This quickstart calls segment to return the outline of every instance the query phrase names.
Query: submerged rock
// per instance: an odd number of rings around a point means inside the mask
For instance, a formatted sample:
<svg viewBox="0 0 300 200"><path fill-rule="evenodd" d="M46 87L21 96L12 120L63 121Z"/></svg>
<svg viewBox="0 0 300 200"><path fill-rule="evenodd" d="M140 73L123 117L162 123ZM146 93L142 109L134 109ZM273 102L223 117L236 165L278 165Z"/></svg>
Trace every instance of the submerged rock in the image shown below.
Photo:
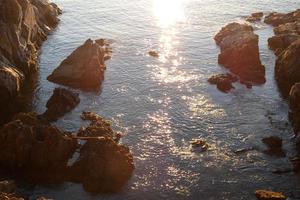
<svg viewBox="0 0 300 200"><path fill-rule="evenodd" d="M275 76L279 87L284 94L288 94L291 88L295 83L300 82L300 39L299 39L294 42L280 54L276 61L275 72Z"/></svg>
<svg viewBox="0 0 300 200"><path fill-rule="evenodd" d="M268 149L265 151L263 151L267 154L281 157L285 157L286 154L282 148L282 139L276 136L269 136L271 137L263 138L262 142L268 146Z"/></svg>
<svg viewBox="0 0 300 200"><path fill-rule="evenodd" d="M261 21L261 20L263 16L263 12L254 12L256 13L252 13L251 16L247 17L246 20L246 21L250 22L254 22Z"/></svg>
<svg viewBox="0 0 300 200"><path fill-rule="evenodd" d="M208 81L209 83L217 85L217 88L221 91L225 93L229 92L231 89L235 89L234 88L232 84L233 83L237 81L238 81L238 79L230 74L217 74L219 75L214 75L209 78Z"/></svg>
<svg viewBox="0 0 300 200"><path fill-rule="evenodd" d="M155 57L159 57L159 53L155 51L150 51L148 52L150 56Z"/></svg>
<svg viewBox="0 0 300 200"><path fill-rule="evenodd" d="M260 60L259 53L258 40L258 36L253 32L253 28L249 25L236 23L230 23L221 29L221 30L214 38L216 42L220 47L221 51L218 58L218 62L222 65L227 68L233 73L237 75L244 82L248 82L256 84L261 84L265 83L265 69Z"/></svg>
<svg viewBox="0 0 300 200"><path fill-rule="evenodd" d="M255 194L257 199L260 200L286 200L286 197L283 195L284 194L280 192L276 192L268 190L256 190Z"/></svg>
<svg viewBox="0 0 300 200"><path fill-rule="evenodd" d="M48 120L49 121L54 121L61 117L66 113L71 111L72 110L80 103L79 94L63 88L56 88L53 92L53 94L48 101L46 105L47 108L46 112L41 116L44 118Z"/></svg>
<svg viewBox="0 0 300 200"><path fill-rule="evenodd" d="M190 143L193 151L197 150L196 151L204 152L204 151L208 150L209 146L207 142L201 139L193 139Z"/></svg>
<svg viewBox="0 0 300 200"><path fill-rule="evenodd" d="M105 59L109 54L110 52L107 46L99 40L96 42L89 39L83 44L79 47L64 60L52 73L47 79L52 82L76 88L86 89L91 90L98 89L104 79L104 72L106 68L105 63Z"/></svg>

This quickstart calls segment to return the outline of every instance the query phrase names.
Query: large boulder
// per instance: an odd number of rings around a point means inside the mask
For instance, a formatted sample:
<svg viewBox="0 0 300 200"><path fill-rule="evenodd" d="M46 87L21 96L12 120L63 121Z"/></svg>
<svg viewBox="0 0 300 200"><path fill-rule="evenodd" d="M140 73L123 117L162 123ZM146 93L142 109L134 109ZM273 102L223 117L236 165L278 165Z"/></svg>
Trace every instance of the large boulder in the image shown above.
<svg viewBox="0 0 300 200"><path fill-rule="evenodd" d="M42 116L44 118L49 121L54 121L61 117L72 110L80 103L79 94L63 88L55 88L53 92L53 94L48 101L46 105L47 109L48 108Z"/></svg>
<svg viewBox="0 0 300 200"><path fill-rule="evenodd" d="M91 90L99 88L104 78L105 65L105 61L108 57L109 52L108 47L103 40L98 40L94 41L89 38L84 44L79 47L60 64L52 73L47 79L52 82L76 88L86 89Z"/></svg>
<svg viewBox="0 0 300 200"><path fill-rule="evenodd" d="M273 12L266 16L264 22L273 26L279 26L279 25L288 23L298 21L300 20L300 9L297 10L286 14L281 13Z"/></svg>
<svg viewBox="0 0 300 200"><path fill-rule="evenodd" d="M259 53L258 40L258 36L253 32L253 28L249 25L236 23L230 23L221 29L221 30L214 38L218 46L220 46L221 52L218 57L218 62L222 65L227 68L233 73L237 75L243 82L247 82L257 84L261 84L265 83L265 69L260 60Z"/></svg>
<svg viewBox="0 0 300 200"><path fill-rule="evenodd" d="M299 39L294 42L280 54L276 61L275 72L275 76L279 87L283 93L284 94L288 94L291 88L295 83L300 82L300 39Z"/></svg>

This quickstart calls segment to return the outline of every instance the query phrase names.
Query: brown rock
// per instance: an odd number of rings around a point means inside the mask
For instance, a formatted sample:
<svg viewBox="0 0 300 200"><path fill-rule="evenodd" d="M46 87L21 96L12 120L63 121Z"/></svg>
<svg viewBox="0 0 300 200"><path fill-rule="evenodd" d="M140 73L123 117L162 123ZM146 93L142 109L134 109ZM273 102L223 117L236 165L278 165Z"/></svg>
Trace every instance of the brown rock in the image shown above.
<svg viewBox="0 0 300 200"><path fill-rule="evenodd" d="M5 181L0 181L0 192L8 193L12 193L15 192L17 186L16 185L14 181L12 180L3 180Z"/></svg>
<svg viewBox="0 0 300 200"><path fill-rule="evenodd" d="M159 57L159 53L155 51L150 51L148 52L150 56L155 57Z"/></svg>
<svg viewBox="0 0 300 200"><path fill-rule="evenodd" d="M255 194L257 199L260 200L286 200L286 197L282 194L284 193L269 191L271 190L256 190Z"/></svg>
<svg viewBox="0 0 300 200"><path fill-rule="evenodd" d="M80 103L79 94L63 88L56 88L53 92L53 94L48 101L46 107L48 108L44 114L43 113L42 117L48 120L49 121L54 121L61 117L72 110Z"/></svg>
<svg viewBox="0 0 300 200"><path fill-rule="evenodd" d="M109 52L106 47L104 47L95 42L90 39L88 39L84 44L79 47L60 64L58 68L55 69L52 73L47 79L52 82L65 85L76 88L87 89L98 89L100 86L104 78L104 72L106 68L105 65L105 58Z"/></svg>
<svg viewBox="0 0 300 200"><path fill-rule="evenodd" d="M208 81L209 83L217 85L217 88L221 91L225 93L229 92L231 89L235 89L234 88L232 84L232 83L236 82L238 79L230 74L217 74L219 75L214 75L209 78Z"/></svg>
<svg viewBox="0 0 300 200"><path fill-rule="evenodd" d="M279 87L285 96L288 94L291 88L295 83L300 82L300 39L299 39L294 42L280 54L276 61L275 72L275 76Z"/></svg>
<svg viewBox="0 0 300 200"><path fill-rule="evenodd" d="M264 14L262 13L264 12L254 12L256 13L252 13L251 16L253 17L262 18Z"/></svg>
<svg viewBox="0 0 300 200"><path fill-rule="evenodd" d="M300 9L297 10L286 14L274 12L269 14L270 15L266 16L264 22L271 25L275 26L279 26L279 25L288 23L298 21L300 20Z"/></svg>
<svg viewBox="0 0 300 200"><path fill-rule="evenodd" d="M216 35L214 39L221 49L218 59L219 64L220 64L227 68L233 73L240 77L243 82L249 82L257 84L261 84L265 83L265 69L260 60L259 53L258 40L258 36L253 32L253 28L249 25L236 23L231 23L226 26Z"/></svg>
<svg viewBox="0 0 300 200"><path fill-rule="evenodd" d="M300 33L300 18L299 21L288 23L282 24L274 28L274 31L275 35L286 34L295 34L299 35Z"/></svg>
<svg viewBox="0 0 300 200"><path fill-rule="evenodd" d="M297 40L300 39L300 35L294 34L282 34L280 35L276 35L268 39L268 45L271 50L275 51L275 54L278 56L290 45Z"/></svg>
<svg viewBox="0 0 300 200"><path fill-rule="evenodd" d="M263 151L267 154L280 157L285 157L286 154L285 153L282 148L282 139L276 136L272 136L264 138L263 138L262 142L268 146L268 149L265 151Z"/></svg>

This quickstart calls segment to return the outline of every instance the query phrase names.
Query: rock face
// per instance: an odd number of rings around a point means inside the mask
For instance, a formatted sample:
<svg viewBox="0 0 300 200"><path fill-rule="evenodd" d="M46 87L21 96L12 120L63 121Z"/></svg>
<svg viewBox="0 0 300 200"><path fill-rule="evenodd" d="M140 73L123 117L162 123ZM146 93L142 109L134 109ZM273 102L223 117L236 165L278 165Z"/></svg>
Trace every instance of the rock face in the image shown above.
<svg viewBox="0 0 300 200"><path fill-rule="evenodd" d="M289 117L292 124L294 128L296 135L299 136L300 128L300 83L295 83L291 89L289 96L289 104L290 108ZM298 146L300 145L300 141L296 143L299 143Z"/></svg>
<svg viewBox="0 0 300 200"><path fill-rule="evenodd" d="M220 64L227 68L233 73L237 75L244 82L257 84L261 84L265 83L265 69L260 60L259 53L258 40L258 36L253 32L253 28L249 25L236 23L230 23L221 29L221 30L214 38L217 44L221 49L218 59L219 64Z"/></svg>
<svg viewBox="0 0 300 200"><path fill-rule="evenodd" d="M209 78L208 81L208 82L212 84L217 85L217 88L221 91L225 93L229 92L231 89L235 89L234 88L232 84L233 83L239 80L235 77L230 74L217 74L219 75L214 75Z"/></svg>
<svg viewBox="0 0 300 200"><path fill-rule="evenodd" d="M257 199L260 200L286 200L286 198L282 193L278 192L276 192L268 190L257 190L255 193Z"/></svg>
<svg viewBox="0 0 300 200"><path fill-rule="evenodd" d="M279 87L284 94L288 94L293 84L300 82L300 39L299 39L294 42L280 54L276 61L275 72L275 76Z"/></svg>
<svg viewBox="0 0 300 200"><path fill-rule="evenodd" d="M79 94L63 88L55 88L51 97L48 101L46 105L47 109L46 112L41 116L44 118L49 121L54 121L61 117L68 112L72 110L80 103Z"/></svg>
<svg viewBox="0 0 300 200"><path fill-rule="evenodd" d="M47 79L52 82L72 87L77 88L92 90L99 88L104 78L105 65L105 61L109 56L110 51L107 43L100 39L100 40L93 41L89 38L84 44L79 47L60 64L52 73Z"/></svg>
<svg viewBox="0 0 300 200"><path fill-rule="evenodd" d="M83 183L84 188L88 191L95 192L110 192L119 190L129 179L134 168L132 155L127 147L118 143L117 134L113 131L108 123L98 115L90 113L85 113L82 115L92 120L91 124L87 127L84 135L79 136L79 133L73 134L61 131L56 127L40 120L35 113L21 113L16 115L12 121L4 125L0 130L0 168L15 176L28 180L34 183L49 183L67 181L71 181ZM69 162L76 151L80 154L79 158L73 164ZM78 140L83 140L87 142L79 144ZM88 135L88 131L92 131L91 135ZM84 131L81 128L79 132Z"/></svg>
<svg viewBox="0 0 300 200"><path fill-rule="evenodd" d="M0 124L6 116L1 116L4 113L12 113L11 107L17 108L16 107L14 99L19 94L23 81L22 80L37 70L37 57L38 51L44 40L46 40L48 34L52 31L59 21L57 17L61 12L59 8L54 4L50 3L46 0L1 0L0 3L0 95L8 93L5 99L1 99L1 104L6 105L7 109L1 107Z"/></svg>
<svg viewBox="0 0 300 200"><path fill-rule="evenodd" d="M273 156L284 157L286 155L282 148L282 139L276 136L269 136L271 137L263 138L263 143L267 145L268 149L265 151L264 151L265 153Z"/></svg>

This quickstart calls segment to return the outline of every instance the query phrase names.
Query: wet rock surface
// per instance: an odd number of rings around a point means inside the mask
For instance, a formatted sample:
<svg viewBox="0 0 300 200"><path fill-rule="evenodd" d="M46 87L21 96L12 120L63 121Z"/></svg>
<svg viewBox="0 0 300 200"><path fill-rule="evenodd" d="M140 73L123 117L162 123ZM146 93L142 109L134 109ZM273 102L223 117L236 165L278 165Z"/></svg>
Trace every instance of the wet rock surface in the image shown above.
<svg viewBox="0 0 300 200"><path fill-rule="evenodd" d="M220 46L221 52L218 57L218 62L226 68L230 70L233 74L237 75L243 82L248 82L256 84L261 84L265 83L265 69L260 60L259 53L258 40L258 36L254 32L252 27L248 25L244 24L234 23L230 23L221 29L221 30L214 38L218 46Z"/></svg>
<svg viewBox="0 0 300 200"><path fill-rule="evenodd" d="M105 64L105 60L109 58L111 52L109 48L109 44L104 41L106 40L100 39L95 41L88 39L84 44L79 47L64 60L52 73L47 79L52 82L68 86L75 88L79 88L87 90L92 90L99 89L104 78L104 73L106 68Z"/></svg>
<svg viewBox="0 0 300 200"><path fill-rule="evenodd" d="M219 90L225 93L229 92L232 89L234 89L234 86L231 84L238 81L238 78L237 78L230 74L217 74L219 75L214 75L209 78L208 81L210 83L216 85Z"/></svg>
<svg viewBox="0 0 300 200"><path fill-rule="evenodd" d="M275 70L275 77L277 81L279 87L283 93L284 94L288 94L291 88L295 83L300 82L300 39L299 39L294 42L280 54L276 61Z"/></svg>
<svg viewBox="0 0 300 200"><path fill-rule="evenodd" d="M56 88L53 92L53 94L48 101L46 105L47 109L44 114L40 115L44 118L49 121L54 121L61 117L68 112L72 110L80 103L79 94L63 88Z"/></svg>
<svg viewBox="0 0 300 200"><path fill-rule="evenodd" d="M246 20L246 21L251 22L256 22L261 21L262 18L264 14L262 13L264 12L254 12L256 13L252 13L251 16L247 17Z"/></svg>
<svg viewBox="0 0 300 200"><path fill-rule="evenodd" d="M1 96L6 98L1 98L1 105L6 105L5 107L1 107L0 120L0 124L10 118L10 114L18 111L18 106L15 100L22 88L24 81L24 79L32 75L32 73L37 71L37 55L43 41L46 40L47 36L55 27L59 21L58 16L61 12L58 6L45 0L34 0L30 1L26 0L2 0L0 3L0 92Z"/></svg>
<svg viewBox="0 0 300 200"><path fill-rule="evenodd" d="M153 57L157 57L155 58L159 57L159 53L156 51L149 51L148 54Z"/></svg>
<svg viewBox="0 0 300 200"><path fill-rule="evenodd" d="M93 121L83 132L82 128L77 134L60 131L57 127L40 120L36 113L18 113L12 121L4 125L0 130L0 165L1 169L6 171L12 178L20 178L33 183L57 183L67 181L81 182L86 190L92 192L110 192L117 191L127 182L131 175L134 168L133 159L128 147L118 143L118 134L113 131L108 123L101 117L93 113L83 113L84 118ZM80 154L79 158L74 164L70 165L69 161L76 151ZM85 142L79 144L79 140Z"/></svg>
<svg viewBox="0 0 300 200"><path fill-rule="evenodd" d="M286 197L282 194L284 193L278 192L276 192L268 190L257 190L255 193L257 199L260 200L286 200Z"/></svg>
<svg viewBox="0 0 300 200"><path fill-rule="evenodd" d="M281 53L294 42L299 39L300 39L300 35L295 34L291 33L293 34L284 34L276 35L268 39L268 45L270 49L274 51L276 56L280 56Z"/></svg>
<svg viewBox="0 0 300 200"><path fill-rule="evenodd" d="M282 24L290 23L292 22L299 21L300 17L300 9L297 10L286 14L283 13L273 12L266 16L264 22L273 26L278 26Z"/></svg>
<svg viewBox="0 0 300 200"><path fill-rule="evenodd" d="M285 157L286 154L282 148L282 139L276 136L271 136L262 139L263 143L269 148L263 152L265 153L273 156L284 157Z"/></svg>

